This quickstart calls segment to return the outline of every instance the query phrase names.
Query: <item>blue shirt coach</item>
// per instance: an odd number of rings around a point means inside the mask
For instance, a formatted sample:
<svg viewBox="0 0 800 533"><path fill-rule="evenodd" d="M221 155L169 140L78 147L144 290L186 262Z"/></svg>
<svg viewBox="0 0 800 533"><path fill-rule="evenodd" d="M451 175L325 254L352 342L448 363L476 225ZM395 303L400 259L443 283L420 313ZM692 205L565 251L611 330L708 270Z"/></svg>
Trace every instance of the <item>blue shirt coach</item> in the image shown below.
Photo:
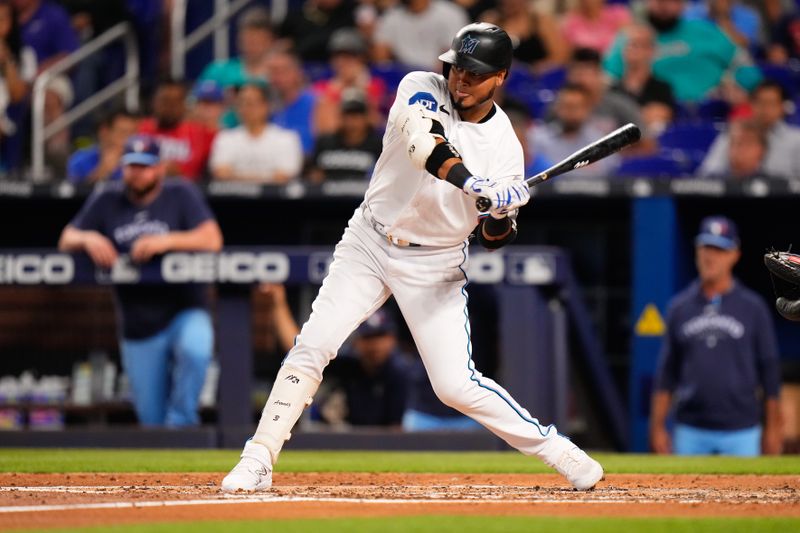
<svg viewBox="0 0 800 533"><path fill-rule="evenodd" d="M680 454L706 454L757 455L761 452L762 422L765 418L764 405L771 401L776 410L780 386L779 358L774 328L768 307L760 296L732 277L731 271L739 256L737 231L733 222L722 217L709 217L703 221L696 243L699 278L670 301L667 317L667 330L661 352L655 387L653 424L661 424L667 408L659 405L659 394L673 404L676 424L672 442L673 452ZM666 451L653 442L656 451ZM658 441L658 435L653 435L651 426L651 439Z"/></svg>
<svg viewBox="0 0 800 533"><path fill-rule="evenodd" d="M165 180L165 166L160 158L160 148L154 138L134 137L129 140L122 158L123 179L97 189L87 200L80 211L64 229L59 242L60 251L86 252L97 266L110 269L124 253L134 262L144 263L159 255L173 251L220 251L223 236L202 194L192 184L182 180ZM213 351L213 330L206 297L206 288L198 285L138 285L114 287L119 311L121 360L131 386L132 398L139 421L144 425L188 426L200 423L197 410L200 393Z"/></svg>

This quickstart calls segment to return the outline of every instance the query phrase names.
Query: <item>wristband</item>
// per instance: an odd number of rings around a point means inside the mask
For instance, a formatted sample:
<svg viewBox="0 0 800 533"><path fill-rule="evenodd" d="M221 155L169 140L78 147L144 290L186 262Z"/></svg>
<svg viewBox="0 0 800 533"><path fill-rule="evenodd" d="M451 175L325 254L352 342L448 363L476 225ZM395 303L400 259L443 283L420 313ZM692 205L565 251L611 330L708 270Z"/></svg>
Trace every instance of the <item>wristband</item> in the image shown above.
<svg viewBox="0 0 800 533"><path fill-rule="evenodd" d="M446 177L446 181L460 189L463 189L464 184L472 175L463 163L459 162L452 166Z"/></svg>
<svg viewBox="0 0 800 533"><path fill-rule="evenodd" d="M487 236L494 238L504 237L512 230L512 221L507 217L497 219L493 217L489 217L484 220L483 227Z"/></svg>
<svg viewBox="0 0 800 533"><path fill-rule="evenodd" d="M439 170L446 161L453 158L460 158L460 154L455 149L449 142L445 141L446 142L439 143L434 147L427 159L425 165L425 169L430 173L436 177L438 177Z"/></svg>

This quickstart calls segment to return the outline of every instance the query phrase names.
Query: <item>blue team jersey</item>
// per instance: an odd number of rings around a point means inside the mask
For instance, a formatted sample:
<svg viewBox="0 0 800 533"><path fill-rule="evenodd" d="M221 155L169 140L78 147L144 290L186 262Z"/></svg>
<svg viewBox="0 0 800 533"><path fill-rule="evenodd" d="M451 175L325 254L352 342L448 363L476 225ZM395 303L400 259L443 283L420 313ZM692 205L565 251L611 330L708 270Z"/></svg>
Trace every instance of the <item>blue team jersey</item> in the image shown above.
<svg viewBox="0 0 800 533"><path fill-rule="evenodd" d="M670 304L667 316L667 333L664 338L656 381L656 389L672 392L675 401L676 417L678 422L701 428L724 430L742 429L761 423L763 397L778 397L780 382L779 356L772 318L764 301L754 292L736 281L731 291L708 301L702 292L697 281L675 297Z"/></svg>
<svg viewBox="0 0 800 533"><path fill-rule="evenodd" d="M120 182L109 183L92 194L70 224L78 229L97 231L110 239L120 253L125 254L129 252L134 242L141 236L194 229L202 223L213 218L213 214L199 190L193 184L181 179L167 179L163 184L161 192L150 204L142 206L132 203L126 194L124 184ZM121 314L121 326L123 337L127 339L139 339L152 336L166 328L176 314L186 309L207 306L207 287L197 284L176 285L119 285L114 287Z"/></svg>

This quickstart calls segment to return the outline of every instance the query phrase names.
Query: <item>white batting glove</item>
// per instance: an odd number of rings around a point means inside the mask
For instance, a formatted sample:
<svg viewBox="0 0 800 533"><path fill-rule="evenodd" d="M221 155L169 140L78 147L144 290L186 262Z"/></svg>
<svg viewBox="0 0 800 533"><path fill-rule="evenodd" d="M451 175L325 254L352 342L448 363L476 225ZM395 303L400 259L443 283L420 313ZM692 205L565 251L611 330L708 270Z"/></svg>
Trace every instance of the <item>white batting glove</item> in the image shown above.
<svg viewBox="0 0 800 533"><path fill-rule="evenodd" d="M525 183L520 181L496 183L489 189L490 195L486 197L492 202L492 206L489 211L490 215L494 218L499 219L503 218L513 211L527 204L530 199L530 194L529 189Z"/></svg>
<svg viewBox="0 0 800 533"><path fill-rule="evenodd" d="M476 176L472 176L463 183L462 190L468 195L474 198L479 198L483 197L491 200L491 193L498 184L493 180Z"/></svg>

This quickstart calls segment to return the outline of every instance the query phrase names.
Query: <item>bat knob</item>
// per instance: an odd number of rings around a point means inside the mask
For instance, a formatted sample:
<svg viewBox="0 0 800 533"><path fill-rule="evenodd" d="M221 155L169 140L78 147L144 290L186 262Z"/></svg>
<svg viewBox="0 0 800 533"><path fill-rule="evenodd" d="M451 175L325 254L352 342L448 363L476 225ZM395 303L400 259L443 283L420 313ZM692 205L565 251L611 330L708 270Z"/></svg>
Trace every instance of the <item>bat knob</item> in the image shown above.
<svg viewBox="0 0 800 533"><path fill-rule="evenodd" d="M487 198L481 197L476 200L476 207L480 213L484 213L488 211L491 207L491 201Z"/></svg>

